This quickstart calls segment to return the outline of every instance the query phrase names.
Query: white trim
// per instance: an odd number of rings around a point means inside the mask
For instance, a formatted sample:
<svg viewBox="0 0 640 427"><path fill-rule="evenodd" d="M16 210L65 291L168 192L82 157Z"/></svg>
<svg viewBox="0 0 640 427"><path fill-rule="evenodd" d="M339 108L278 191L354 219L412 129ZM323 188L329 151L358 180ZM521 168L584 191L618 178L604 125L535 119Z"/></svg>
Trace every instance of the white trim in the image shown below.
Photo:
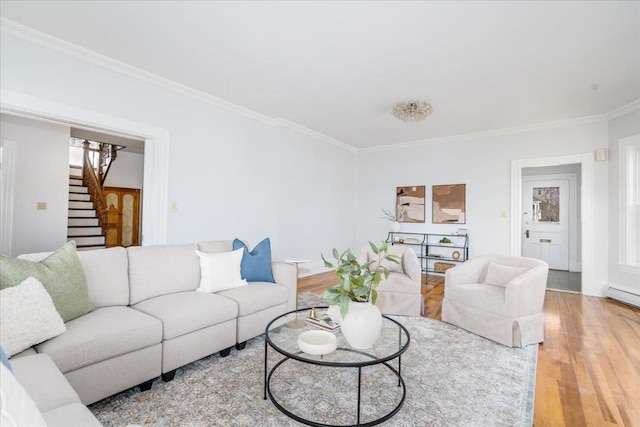
<svg viewBox="0 0 640 427"><path fill-rule="evenodd" d="M620 289L617 285L616 287L610 286L605 290L605 296L625 303L640 308L640 296L636 293L629 292L625 289Z"/></svg>
<svg viewBox="0 0 640 427"><path fill-rule="evenodd" d="M523 176L522 182L552 180L567 180L569 183L569 192L570 196L569 201L569 234L569 271L573 272L577 272L581 271L581 265L579 264L576 256L578 252L578 241L577 236L578 218L576 214L578 206L577 205L577 174L572 172L565 173L532 175Z"/></svg>
<svg viewBox="0 0 640 427"><path fill-rule="evenodd" d="M57 122L69 125L125 135L145 140L145 167L142 200L143 219L142 221L143 245L167 244L168 177L169 169L169 131L162 128L56 102L2 89L0 93L0 112L37 119Z"/></svg>
<svg viewBox="0 0 640 427"><path fill-rule="evenodd" d="M322 141L354 153L358 153L360 150L350 145L336 139L330 137L321 133L282 118L277 118L273 120L273 124L279 126L285 127L300 133L305 134L312 137Z"/></svg>
<svg viewBox="0 0 640 427"><path fill-rule="evenodd" d="M4 254L10 256L14 255L12 251L13 245L13 207L15 187L14 183L15 179L15 154L16 142L8 140L0 140L0 172L1 176L0 181L0 254Z"/></svg>
<svg viewBox="0 0 640 427"><path fill-rule="evenodd" d="M2 32L18 37L22 39L93 64L163 88L214 106L219 107L272 126L279 125L312 136L320 140L357 153L356 148L341 141L282 118L273 118L250 109L176 82L98 53L33 29L4 18L0 18L0 28Z"/></svg>
<svg viewBox="0 0 640 427"><path fill-rule="evenodd" d="M419 140L402 143L366 148L359 148L303 126L282 118L273 118L239 105L146 71L58 38L17 23L0 16L0 31L22 39L116 72L141 80L218 107L223 108L270 125L280 125L312 136L320 140L356 153L363 153L416 147L423 145L491 136L528 132L559 127L581 125L610 120L640 108L640 100L635 100L628 104L610 111L603 114L507 128Z"/></svg>
<svg viewBox="0 0 640 427"><path fill-rule="evenodd" d="M582 272L582 292L591 295L597 288L594 271L594 252L593 248L595 239L594 232L594 213L593 196L594 186L593 153L588 153L581 154L544 158L516 160L511 161L511 209L510 254L516 256L521 256L522 250L521 230L522 216L522 168L552 166L567 164L581 164L581 231L582 241L581 250Z"/></svg>
<svg viewBox="0 0 640 427"><path fill-rule="evenodd" d="M629 258L638 258L637 248L632 245L636 242L630 241L630 236L637 235L640 224L636 224L635 216L629 212L630 208L629 204L635 202L636 194L639 190L629 185L629 173L640 166L635 164L636 159L629 155L630 150L639 150L640 147L635 147L640 139L640 134L635 134L618 141L619 149L619 235L621 236L619 246L618 262L632 269L639 267L634 264L629 264Z"/></svg>

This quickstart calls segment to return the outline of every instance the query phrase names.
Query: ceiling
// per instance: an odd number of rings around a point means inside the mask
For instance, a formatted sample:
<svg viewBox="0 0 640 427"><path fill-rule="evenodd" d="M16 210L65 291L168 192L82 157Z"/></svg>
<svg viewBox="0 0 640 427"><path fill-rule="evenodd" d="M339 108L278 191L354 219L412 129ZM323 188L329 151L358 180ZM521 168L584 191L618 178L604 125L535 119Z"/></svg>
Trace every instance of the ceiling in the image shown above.
<svg viewBox="0 0 640 427"><path fill-rule="evenodd" d="M0 4L2 17L269 117L285 119L362 150L394 144L409 143L512 128L523 128L553 122L606 114L640 99L640 2L595 1L429 2L294 2L62 1L28 2L3 0ZM390 114L395 102L418 98L433 104L433 114L419 123L404 123Z"/></svg>

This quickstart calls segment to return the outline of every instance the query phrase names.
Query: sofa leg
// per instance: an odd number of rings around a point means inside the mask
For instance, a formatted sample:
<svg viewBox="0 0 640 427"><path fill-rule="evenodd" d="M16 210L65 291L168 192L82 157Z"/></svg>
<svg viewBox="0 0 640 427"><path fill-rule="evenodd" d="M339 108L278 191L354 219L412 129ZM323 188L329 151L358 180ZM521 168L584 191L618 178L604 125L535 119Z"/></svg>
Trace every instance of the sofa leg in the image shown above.
<svg viewBox="0 0 640 427"><path fill-rule="evenodd" d="M246 346L246 341L240 343L236 343L235 348L238 350L243 350Z"/></svg>
<svg viewBox="0 0 640 427"><path fill-rule="evenodd" d="M220 351L219 353L221 357L226 357L230 354L231 348L231 347L225 349Z"/></svg>
<svg viewBox="0 0 640 427"><path fill-rule="evenodd" d="M150 379L150 380L144 382L139 385L141 392L144 392L149 390L153 387L152 386L154 379Z"/></svg>
<svg viewBox="0 0 640 427"><path fill-rule="evenodd" d="M176 373L176 369L161 374L161 376L163 381L166 382L172 381L174 378Z"/></svg>

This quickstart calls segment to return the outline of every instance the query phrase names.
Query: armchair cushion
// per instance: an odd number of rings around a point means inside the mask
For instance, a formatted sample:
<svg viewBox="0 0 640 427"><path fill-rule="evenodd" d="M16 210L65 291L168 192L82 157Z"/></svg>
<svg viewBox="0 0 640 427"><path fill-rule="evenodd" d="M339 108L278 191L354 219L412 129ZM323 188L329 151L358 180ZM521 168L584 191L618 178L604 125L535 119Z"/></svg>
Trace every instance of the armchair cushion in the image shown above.
<svg viewBox="0 0 640 427"><path fill-rule="evenodd" d="M507 283L508 283L517 276L527 271L527 268L521 267L515 267L503 265L492 262L488 265L487 272L484 281L484 283L496 286L506 287Z"/></svg>

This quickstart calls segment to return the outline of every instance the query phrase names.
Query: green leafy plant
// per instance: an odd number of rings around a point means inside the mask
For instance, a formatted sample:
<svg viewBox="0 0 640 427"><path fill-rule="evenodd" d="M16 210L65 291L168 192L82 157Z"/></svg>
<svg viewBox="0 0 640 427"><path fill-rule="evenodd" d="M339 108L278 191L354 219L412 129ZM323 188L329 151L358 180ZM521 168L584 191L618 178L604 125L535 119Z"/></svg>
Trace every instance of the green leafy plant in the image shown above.
<svg viewBox="0 0 640 427"><path fill-rule="evenodd" d="M452 243L452 242L449 238L445 237L443 238L438 242L441 243Z"/></svg>
<svg viewBox="0 0 640 427"><path fill-rule="evenodd" d="M340 282L336 286L326 288L322 295L323 299L328 300L332 304L337 304L340 308L341 313L344 319L348 311L349 301L360 302L370 302L375 305L377 298L377 293L376 289L383 277L387 279L390 273L388 269L381 264L385 260L395 263L399 263L399 256L389 253L389 244L383 240L379 248L369 241L369 245L378 258L374 260L361 264L349 248L340 254L334 247L332 253L335 263L330 262L322 255L325 267L330 268L336 268L335 273Z"/></svg>

